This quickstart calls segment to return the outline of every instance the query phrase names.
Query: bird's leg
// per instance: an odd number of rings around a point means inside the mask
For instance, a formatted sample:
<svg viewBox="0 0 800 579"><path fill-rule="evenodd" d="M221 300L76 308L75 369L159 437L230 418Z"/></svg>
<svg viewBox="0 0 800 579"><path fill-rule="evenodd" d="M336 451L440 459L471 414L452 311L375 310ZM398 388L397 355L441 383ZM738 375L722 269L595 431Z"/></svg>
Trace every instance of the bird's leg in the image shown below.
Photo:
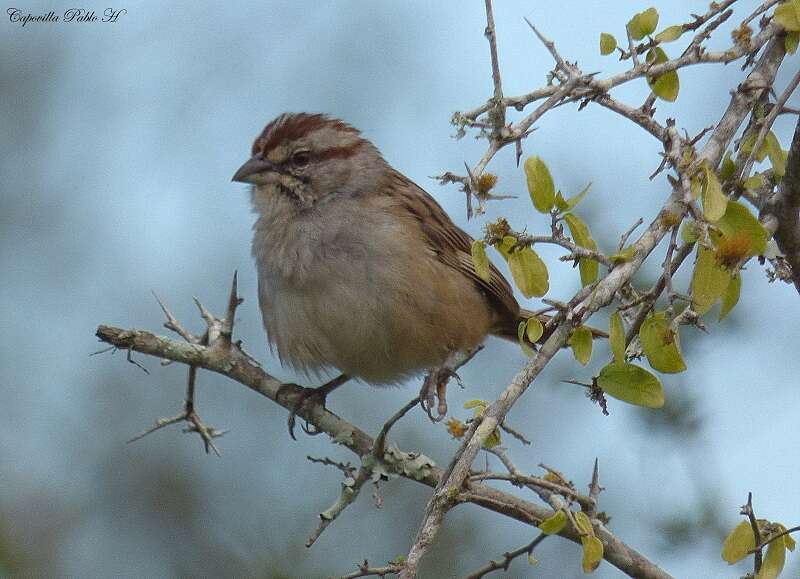
<svg viewBox="0 0 800 579"><path fill-rule="evenodd" d="M484 346L480 345L472 349L462 352L458 351L451 353L442 365L429 371L426 375L420 391L420 404L432 421L437 422L441 421L447 413L446 390L449 379L454 377L463 389L463 385L459 376L456 372L459 368L471 360ZM435 405L438 416L434 417L432 412Z"/></svg>
<svg viewBox="0 0 800 579"><path fill-rule="evenodd" d="M294 434L294 430L296 419L296 415L308 400L314 398L324 409L327 396L337 388L349 380L349 376L343 374L323 385L316 388L301 387L302 390L293 407L289 412L288 423L289 433L292 439L297 440ZM317 435L322 432L311 427L307 423L301 426L304 432L310 435Z"/></svg>

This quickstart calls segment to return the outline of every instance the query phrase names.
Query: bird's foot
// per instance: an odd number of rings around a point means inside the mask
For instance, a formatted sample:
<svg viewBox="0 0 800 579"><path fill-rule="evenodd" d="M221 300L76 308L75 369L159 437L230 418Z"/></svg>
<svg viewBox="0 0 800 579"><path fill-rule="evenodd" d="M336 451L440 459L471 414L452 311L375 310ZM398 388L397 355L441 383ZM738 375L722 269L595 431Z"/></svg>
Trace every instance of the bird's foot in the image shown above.
<svg viewBox="0 0 800 579"><path fill-rule="evenodd" d="M294 433L297 415L306 403L310 401L314 404L321 406L324 411L326 408L326 400L328 395L337 388L347 381L349 377L345 375L340 376L317 388L312 388L304 387L294 384L286 384L281 388L299 388L301 389L293 406L290 410L287 423L290 436L294 440L296 440ZM304 420L304 424L301 424L302 431L311 436L315 436L324 432L312 425L308 420ZM280 396L280 390L278 394Z"/></svg>
<svg viewBox="0 0 800 579"><path fill-rule="evenodd" d="M446 390L448 381L452 377L458 378L457 374L449 367L443 365L443 367L432 369L426 375L420 391L420 397L421 405L432 421L439 422L446 416L448 408L446 398ZM436 408L437 416L433 416L433 408Z"/></svg>

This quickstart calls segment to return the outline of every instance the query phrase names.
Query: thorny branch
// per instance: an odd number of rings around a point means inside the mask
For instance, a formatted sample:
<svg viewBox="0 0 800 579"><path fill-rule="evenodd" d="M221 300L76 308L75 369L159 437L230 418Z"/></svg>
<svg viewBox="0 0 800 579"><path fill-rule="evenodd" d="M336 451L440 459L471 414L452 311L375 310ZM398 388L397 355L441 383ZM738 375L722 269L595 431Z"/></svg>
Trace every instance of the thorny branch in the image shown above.
<svg viewBox="0 0 800 579"><path fill-rule="evenodd" d="M764 91L771 86L784 55L782 38L776 38L779 30L770 23L746 42L741 42L723 53L714 54L700 49L701 41L729 15L722 13L694 38L694 48L676 59L654 66L635 62L631 69L604 81L582 76L576 66L566 64L552 42L548 41L534 28L535 32L554 58L556 65L553 77L562 82L536 91L520 99L505 99L506 105L520 109L529 103L542 98L548 98L534 113L540 115L563 101L595 98L600 95L608 106L647 130L662 142L665 150L665 163L679 175L673 182L673 190L658 216L632 246L633 256L629 261L615 265L587 294L582 290L569 303L569 310L560 314L557 326L533 360L522 369L497 400L482 413L480 420L472 424L463 442L431 497L400 576L404 579L415 578L419 563L441 528L445 514L455 503L451 489L460 489L470 472L470 466L487 439L504 419L507 413L560 348L564 346L573 329L602 307L611 302L668 232L675 232L688 211L693 211L690 178L703 162L715 168L736 132ZM764 49L744 83L733 92L730 104L692 164L687 167L683 155L684 147L693 145L679 135L672 122L664 126L632 112L630 108L613 100L607 93L610 88L645 75L656 76L664 72L703 62L729 62L747 55L746 66L765 45ZM669 288L673 268L674 234L664 265L664 274L639 313L643 318L665 286ZM509 142L488 134L489 150L472 171L472 178L479 175L493 155ZM484 106L470 113L454 115L454 122L463 130L489 109ZM667 576L662 570L648 562L635 572L635 576ZM490 14L491 5L487 3L487 22L494 22ZM673 215L672 219L663 219L662 215ZM449 175L449 182L460 180ZM516 129L513 124L509 130L513 134Z"/></svg>

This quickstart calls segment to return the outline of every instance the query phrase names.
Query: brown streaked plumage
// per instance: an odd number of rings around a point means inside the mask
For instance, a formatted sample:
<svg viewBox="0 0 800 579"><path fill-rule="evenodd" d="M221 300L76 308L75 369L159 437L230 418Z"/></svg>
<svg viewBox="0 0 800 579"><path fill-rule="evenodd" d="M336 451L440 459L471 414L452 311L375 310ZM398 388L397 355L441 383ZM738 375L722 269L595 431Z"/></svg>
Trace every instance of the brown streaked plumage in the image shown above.
<svg viewBox="0 0 800 579"><path fill-rule="evenodd" d="M456 226L433 197L385 162L377 148L348 123L319 114L283 114L266 126L252 145L252 157L235 173L234 180L253 184L252 201L259 216L254 228L253 251L259 276L259 301L267 334L282 361L311 373L330 368L372 384L395 383L425 370L440 366L453 352L475 349L489 333L515 340L520 317L534 315L520 308L507 281L492 264L488 283L477 275L471 256L472 237Z"/></svg>

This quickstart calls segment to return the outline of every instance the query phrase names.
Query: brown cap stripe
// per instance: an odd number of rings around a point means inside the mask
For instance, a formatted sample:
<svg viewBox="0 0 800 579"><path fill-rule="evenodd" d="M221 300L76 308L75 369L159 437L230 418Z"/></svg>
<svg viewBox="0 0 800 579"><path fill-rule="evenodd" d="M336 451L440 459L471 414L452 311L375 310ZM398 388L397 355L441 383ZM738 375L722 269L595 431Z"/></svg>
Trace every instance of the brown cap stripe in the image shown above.
<svg viewBox="0 0 800 579"><path fill-rule="evenodd" d="M264 156L281 142L296 140L312 132L325 126L330 126L340 131L361 134L358 130L344 122L321 114L295 113L286 113L281 115L267 125L253 143L251 154L255 155L260 153ZM350 156L355 149L350 146L329 150L340 152L331 154L328 158Z"/></svg>

